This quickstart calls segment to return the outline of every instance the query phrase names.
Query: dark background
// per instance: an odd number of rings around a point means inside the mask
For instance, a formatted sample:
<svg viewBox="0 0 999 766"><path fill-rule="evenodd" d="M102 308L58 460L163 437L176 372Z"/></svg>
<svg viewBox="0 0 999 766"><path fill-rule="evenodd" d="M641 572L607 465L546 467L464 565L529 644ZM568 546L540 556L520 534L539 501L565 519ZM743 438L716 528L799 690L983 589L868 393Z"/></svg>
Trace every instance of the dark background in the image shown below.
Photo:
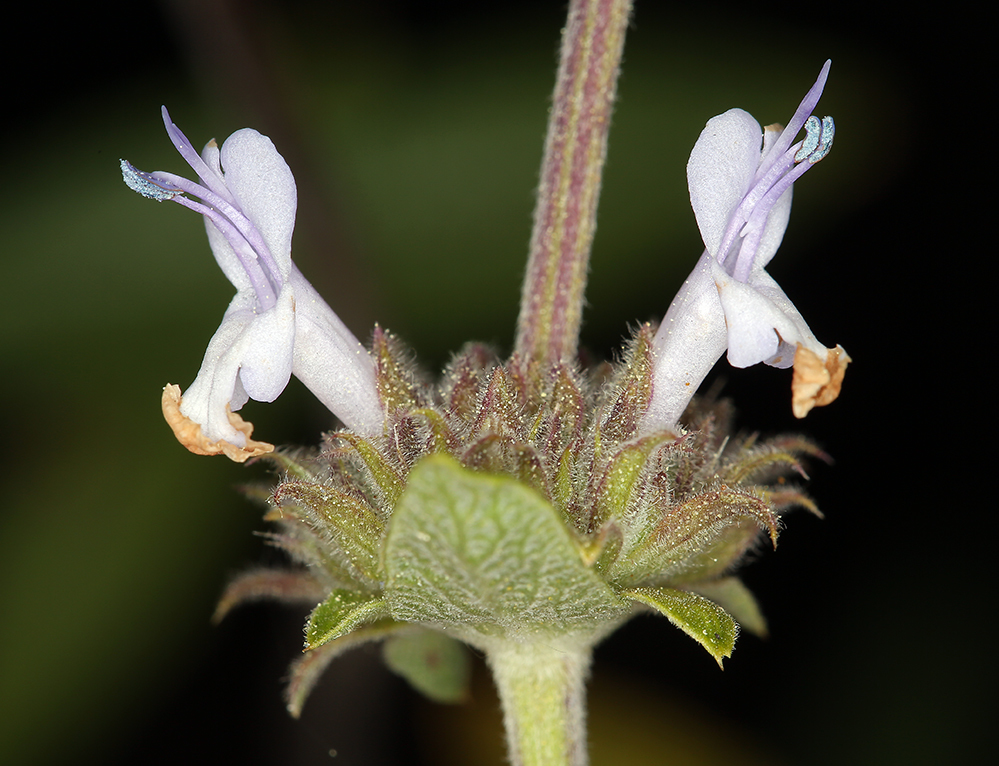
<svg viewBox="0 0 999 766"><path fill-rule="evenodd" d="M4 476L0 533L0 761L14 763L473 764L502 762L502 733L488 676L479 662L473 703L452 709L423 701L382 666L375 646L336 661L299 722L288 719L281 702L281 675L300 648L303 615L268 606L247 607L216 628L208 624L214 600L233 571L277 556L258 539L260 511L233 489L268 477L261 469L193 457L177 446L160 419L158 397L164 382L189 384L232 291L210 257L201 222L178 206L142 201L120 182L119 156L145 169L184 170L158 122L162 102L196 145L250 125L271 136L295 172L300 195L295 261L361 338L378 321L406 338L431 370L469 338L510 348L564 3L514 2L481 7L459 2L288 2L185 2L82 4L57 15L41 4L22 6L6 24L0 243L6 298L0 303ZM771 622L771 639L742 638L725 671L663 619L637 618L597 650L589 702L593 764L930 764L968 762L983 747L995 680L992 568L985 553L994 507L979 445L994 418L978 383L992 306L971 298L987 278L980 249L962 241L977 220L974 189L959 176L969 153L990 151L958 89L984 76L963 54L975 50L948 20L800 5L781 18L751 5L726 3L681 10L639 0L628 40L593 257L583 341L596 355L611 355L633 322L660 317L702 248L686 196L684 163L705 119L737 105L763 122L786 121L827 56L835 62L819 112L835 115L839 134L831 156L799 183L788 234L771 270L825 344L843 343L853 358L840 401L799 423L790 416L786 372L720 369L746 430L804 430L836 457L835 466L813 466L811 489L827 517L789 516L777 552L764 554L744 571ZM260 437L278 443L314 443L333 423L295 381L276 404L247 407Z"/></svg>

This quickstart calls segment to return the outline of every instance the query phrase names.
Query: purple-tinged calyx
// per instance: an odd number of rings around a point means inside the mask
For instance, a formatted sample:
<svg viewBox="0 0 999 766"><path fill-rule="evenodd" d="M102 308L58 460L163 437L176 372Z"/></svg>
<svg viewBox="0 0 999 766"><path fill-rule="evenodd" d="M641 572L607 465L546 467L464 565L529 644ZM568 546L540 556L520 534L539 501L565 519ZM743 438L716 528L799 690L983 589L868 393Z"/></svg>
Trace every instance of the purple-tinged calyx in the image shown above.
<svg viewBox="0 0 999 766"><path fill-rule="evenodd" d="M259 401L274 401L294 372L321 401L349 427L366 434L379 433L383 418L375 386L373 362L364 348L304 278L291 260L291 242L297 205L297 191L292 173L269 139L251 128L237 131L219 147L211 140L200 157L186 137L171 121L164 106L163 119L173 144L199 177L200 184L167 172L145 173L124 160L120 161L125 184L144 196L158 201L171 200L203 215L213 255L237 292L207 350L199 375L182 397L176 385L164 388L163 411L180 442L198 454L223 454L240 461L273 449L271 445L249 439L253 427L234 414L250 397Z"/></svg>
<svg viewBox="0 0 999 766"><path fill-rule="evenodd" d="M793 183L829 153L835 131L831 116L821 120L811 115L823 91L831 62L826 61L816 81L795 112L786 129L774 124L762 130L751 114L735 108L708 121L692 151L687 168L691 202L706 249L669 308L653 343L656 355L653 395L644 423L644 429L673 428L702 379L725 351L732 366L744 367L763 362L771 366L796 368L792 386L792 410L801 418L814 406L826 404L836 399L849 358L840 346L830 350L817 341L799 312L764 269L780 246L790 215ZM806 137L792 143L803 128Z"/></svg>

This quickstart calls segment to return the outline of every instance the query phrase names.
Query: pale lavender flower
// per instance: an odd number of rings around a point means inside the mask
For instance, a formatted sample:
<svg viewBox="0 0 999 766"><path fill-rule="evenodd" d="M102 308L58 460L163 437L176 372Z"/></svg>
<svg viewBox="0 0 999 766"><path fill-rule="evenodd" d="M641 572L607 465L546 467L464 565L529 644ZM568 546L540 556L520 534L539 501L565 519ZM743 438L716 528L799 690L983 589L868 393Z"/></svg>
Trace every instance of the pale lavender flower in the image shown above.
<svg viewBox="0 0 999 766"><path fill-rule="evenodd" d="M383 416L375 385L374 366L369 354L298 270L290 256L297 201L296 185L289 167L268 138L249 128L235 132L219 148L213 139L199 156L188 139L171 121L164 106L163 119L172 142L200 179L200 184L167 172L144 173L122 159L123 180L134 190L157 201L172 200L204 215L210 246L219 265L237 291L209 345L197 377L181 398L178 386L164 388L163 411L181 443L198 454L224 453L239 462L274 447L249 439L253 427L234 414L249 399L271 402L283 391L293 373L348 427L368 436L380 433Z"/></svg>
<svg viewBox="0 0 999 766"><path fill-rule="evenodd" d="M654 340L655 364L653 396L642 427L647 431L673 428L702 380L726 350L729 363L740 368L763 362L782 369L793 365L792 410L800 418L814 406L827 404L837 397L849 358L841 346L831 350L818 342L795 307L765 269L782 241L790 213L793 183L828 153L834 137L833 119L810 116L824 88L831 62L827 61L787 126L772 125L763 130L751 115L737 108L709 120L693 149L687 167L691 203L706 249L669 308ZM791 145L802 127L806 138Z"/></svg>

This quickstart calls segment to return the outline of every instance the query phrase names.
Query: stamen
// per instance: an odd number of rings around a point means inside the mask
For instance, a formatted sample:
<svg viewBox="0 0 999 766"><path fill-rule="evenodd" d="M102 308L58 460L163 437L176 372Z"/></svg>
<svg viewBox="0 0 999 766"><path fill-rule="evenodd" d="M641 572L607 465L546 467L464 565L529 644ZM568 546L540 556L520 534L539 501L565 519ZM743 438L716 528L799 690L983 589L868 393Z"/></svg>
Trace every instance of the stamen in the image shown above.
<svg viewBox="0 0 999 766"><path fill-rule="evenodd" d="M202 200L210 208L214 215L202 212L216 222L220 216L225 218L229 224L249 246L252 251L251 255L254 260L259 259L272 286L278 291L283 279L277 263L266 244L260 232L241 210L212 191L181 176L161 171L157 171L149 175L154 182L160 182ZM234 245L238 254L240 249ZM232 243L232 237L226 236ZM221 232L226 230L219 226Z"/></svg>
<svg viewBox="0 0 999 766"><path fill-rule="evenodd" d="M808 158L818 148L821 132L821 122L813 115L806 120L805 124L806 136L802 143L801 147L794 156L795 162L800 162Z"/></svg>
<svg viewBox="0 0 999 766"><path fill-rule="evenodd" d="M128 186L145 197L159 201L171 200L200 213L210 220L231 245L248 279L262 310L266 311L274 306L285 279L274 257L260 232L241 210L223 178L200 157L189 140L171 120L165 106L161 113L169 136L177 150L197 174L202 183L198 184L178 175L161 171L149 173L139 170L124 160L120 161L123 177ZM188 198L185 194L203 201L197 202Z"/></svg>
<svg viewBox="0 0 999 766"><path fill-rule="evenodd" d="M230 202L234 201L229 191L198 153L184 133L173 123L165 106L161 106L161 114L166 130L171 141L184 160L189 164L201 180L203 185L219 196Z"/></svg>
<svg viewBox="0 0 999 766"><path fill-rule="evenodd" d="M821 122L814 115L809 117L805 124L806 136L800 148L794 156L795 162L801 162L806 160L811 164L818 162L826 156L831 148L835 132L834 120L831 116L824 117Z"/></svg>
<svg viewBox="0 0 999 766"><path fill-rule="evenodd" d="M831 67L831 60L827 60L823 66L816 81L801 102L784 130L778 138L769 156L778 157L788 149L806 121L807 117L811 115L821 96ZM757 174L758 179L765 171L762 165Z"/></svg>
<svg viewBox="0 0 999 766"><path fill-rule="evenodd" d="M813 164L824 158L828 153L832 146L835 132L835 125L832 117L827 115L822 119L822 131L818 149L809 159L809 163Z"/></svg>
<svg viewBox="0 0 999 766"><path fill-rule="evenodd" d="M818 80L773 149L769 152L748 192L734 211L716 256L717 260L733 278L745 283L749 279L769 213L783 194L814 164L822 160L828 153L833 143L835 128L833 118L829 115L820 120L812 114L803 123L806 135L803 141L788 148L795 134L787 135L794 124L801 124L798 113L806 103L811 102L812 107L820 94L830 62L827 62ZM782 146L781 154L776 152ZM743 241L737 245L739 237Z"/></svg>
<svg viewBox="0 0 999 766"><path fill-rule="evenodd" d="M183 191L182 190L163 180L156 179L150 174L137 169L125 159L120 159L120 165L124 181L129 188L147 198L159 201L171 200Z"/></svg>
<svg viewBox="0 0 999 766"><path fill-rule="evenodd" d="M208 205L180 196L175 196L174 201L208 218L225 238L235 253L256 297L262 311L267 311L276 304L279 285L274 285L263 268L257 253L238 229L227 217Z"/></svg>
<svg viewBox="0 0 999 766"><path fill-rule="evenodd" d="M282 280L279 273L268 268L268 262L273 265L273 259L259 233L243 214L205 188L182 177L163 172L147 173L136 168L126 160L121 159L121 168L125 184L144 197L158 201L171 200L203 215L210 220L229 242L250 282L262 310L266 311L275 305ZM210 204L199 203L182 195L186 193L201 198ZM252 233L248 238L243 230L247 226ZM224 209L220 211L213 203Z"/></svg>
<svg viewBox="0 0 999 766"><path fill-rule="evenodd" d="M743 240L731 276L743 283L748 282L756 257L757 250L765 229L770 212L784 193L788 191L793 184L811 165L807 163L799 163L786 173L772 186L765 193L751 212L744 228Z"/></svg>
<svg viewBox="0 0 999 766"><path fill-rule="evenodd" d="M748 225L753 219L753 214L763 201L767 194L794 166L794 146L769 162L769 168L762 176L758 175L743 199L733 213L719 249L718 258L720 265L725 266L734 277L737 270L748 274L748 268L739 269L738 265L730 265L743 260L741 254L744 247L733 248L737 238L745 237L748 232Z"/></svg>

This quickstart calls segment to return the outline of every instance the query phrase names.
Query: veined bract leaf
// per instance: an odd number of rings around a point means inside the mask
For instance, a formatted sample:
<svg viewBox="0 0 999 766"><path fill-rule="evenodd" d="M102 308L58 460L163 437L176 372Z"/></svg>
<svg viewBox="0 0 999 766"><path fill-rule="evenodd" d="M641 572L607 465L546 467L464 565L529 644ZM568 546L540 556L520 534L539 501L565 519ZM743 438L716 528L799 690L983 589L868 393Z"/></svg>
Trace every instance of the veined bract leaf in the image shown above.
<svg viewBox="0 0 999 766"><path fill-rule="evenodd" d="M723 659L731 655L738 633L738 627L730 615L710 600L694 593L663 587L643 587L624 591L623 595L650 606L665 616L676 626L700 643L716 660L721 668Z"/></svg>
<svg viewBox="0 0 999 766"><path fill-rule="evenodd" d="M455 630L461 638L475 642L475 635L519 639L577 632L592 633L629 613L630 603L618 597L600 577L582 562L579 550L555 509L535 491L511 478L472 471L443 455L425 457L411 472L406 489L394 511L386 543L385 568L387 574L386 595L393 619Z"/></svg>
<svg viewBox="0 0 999 766"><path fill-rule="evenodd" d="M768 633L767 623L756 599L749 589L736 577L728 577L710 582L691 585L692 590L710 599L727 611L734 618L741 628L760 637L766 637Z"/></svg>
<svg viewBox="0 0 999 766"><path fill-rule="evenodd" d="M311 650L321 646L327 642L348 634L360 626L388 616L385 601L381 598L368 596L347 590L337 589L332 592L323 603L319 604L311 613L306 628L306 649Z"/></svg>

